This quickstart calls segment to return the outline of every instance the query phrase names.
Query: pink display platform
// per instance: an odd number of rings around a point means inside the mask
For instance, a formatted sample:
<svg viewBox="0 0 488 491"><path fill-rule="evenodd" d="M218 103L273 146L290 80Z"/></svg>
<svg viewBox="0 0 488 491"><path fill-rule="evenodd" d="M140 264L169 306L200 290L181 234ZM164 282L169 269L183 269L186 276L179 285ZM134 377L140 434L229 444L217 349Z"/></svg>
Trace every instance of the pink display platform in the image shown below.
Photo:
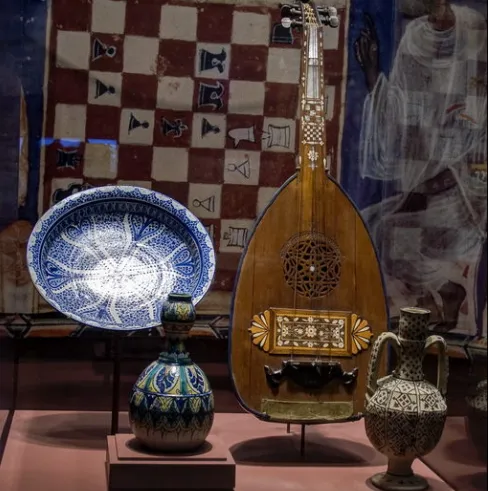
<svg viewBox="0 0 488 491"><path fill-rule="evenodd" d="M231 491L235 488L236 478L236 464L228 448L223 441L214 435L210 435L202 449L194 453L174 455L165 455L150 452L141 447L132 434L119 434L107 437L107 485L109 491L135 491L192 490Z"/></svg>
<svg viewBox="0 0 488 491"><path fill-rule="evenodd" d="M475 448L468 438L465 427L465 417L448 417L441 440L433 452L428 455L423 459L426 464L435 471L456 490L465 491L487 491L487 462L482 460L477 453Z"/></svg>
<svg viewBox="0 0 488 491"><path fill-rule="evenodd" d="M286 426L261 422L248 414L216 414L212 435L222 440L229 449L237 465L235 491L368 491L373 488L366 482L369 477L385 469L386 459L371 447L365 434L363 422L315 427L308 428L307 435L306 455L303 459L299 454L300 442L299 427L292 427L292 434L286 434ZM107 435L110 430L110 413L84 412L16 411L0 470L0 491L107 491L105 464ZM427 478L431 486L431 491L454 491L423 463L416 460L414 467L415 472ZM121 415L120 433L129 433L126 415Z"/></svg>

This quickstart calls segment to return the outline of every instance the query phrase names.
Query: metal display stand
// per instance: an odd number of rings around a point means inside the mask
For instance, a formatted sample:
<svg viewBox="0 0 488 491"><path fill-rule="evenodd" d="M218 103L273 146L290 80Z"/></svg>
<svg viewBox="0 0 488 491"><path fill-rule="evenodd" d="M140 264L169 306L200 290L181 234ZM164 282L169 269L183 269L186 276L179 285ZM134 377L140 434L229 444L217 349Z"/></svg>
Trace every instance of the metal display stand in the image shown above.
<svg viewBox="0 0 488 491"><path fill-rule="evenodd" d="M306 424L301 424L301 429L300 436L301 434L300 447L300 456L304 458L305 452L305 448L306 428ZM287 422L287 433L291 433L291 424Z"/></svg>
<svg viewBox="0 0 488 491"><path fill-rule="evenodd" d="M112 337L111 344L112 372L112 397L111 420L111 435L117 435L119 428L120 397L121 360L122 354L122 333L114 332Z"/></svg>

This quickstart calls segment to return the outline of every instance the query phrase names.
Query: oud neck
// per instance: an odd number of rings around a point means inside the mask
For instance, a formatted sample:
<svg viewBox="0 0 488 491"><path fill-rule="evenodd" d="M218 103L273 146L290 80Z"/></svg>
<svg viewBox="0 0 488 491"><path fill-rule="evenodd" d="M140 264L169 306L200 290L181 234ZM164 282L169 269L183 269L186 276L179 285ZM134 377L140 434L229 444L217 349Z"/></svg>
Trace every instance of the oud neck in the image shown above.
<svg viewBox="0 0 488 491"><path fill-rule="evenodd" d="M325 122L326 118L325 109L325 88L323 58L323 27L319 25L309 25L304 34L304 41L302 51L300 86L300 113L299 134L300 142L299 151L300 159L299 164L300 168L299 175L304 183L313 179L314 183L323 176L326 168L326 141Z"/></svg>

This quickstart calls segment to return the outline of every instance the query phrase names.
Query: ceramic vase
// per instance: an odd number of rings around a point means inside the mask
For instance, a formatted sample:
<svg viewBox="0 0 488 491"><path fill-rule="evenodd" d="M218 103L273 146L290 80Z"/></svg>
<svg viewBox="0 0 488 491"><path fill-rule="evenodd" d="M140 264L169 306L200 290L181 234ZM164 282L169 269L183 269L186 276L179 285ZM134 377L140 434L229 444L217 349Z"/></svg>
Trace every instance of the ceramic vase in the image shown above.
<svg viewBox="0 0 488 491"><path fill-rule="evenodd" d="M486 340L481 339L473 340L465 349L471 364L471 379L477 381L474 390L470 390L470 395L466 398L467 408L465 419L465 426L468 438L476 450L481 461L486 462L487 456L487 426L488 421L487 404L487 394L486 363L487 359Z"/></svg>
<svg viewBox="0 0 488 491"><path fill-rule="evenodd" d="M488 382L486 379L478 383L474 394L467 398L468 411L465 420L466 429L469 439L474 445L481 460L486 461L488 452L487 445L488 416L487 407L487 386Z"/></svg>
<svg viewBox="0 0 488 491"><path fill-rule="evenodd" d="M179 294L170 294L162 308L162 323L165 333L165 347L159 358L148 366L139 377L130 394L129 415L131 430L138 440L145 446L153 450L165 452L191 452L203 445L212 427L214 416L214 398L207 378L203 371L191 360L184 343L194 323L196 315L191 296Z"/></svg>
<svg viewBox="0 0 488 491"><path fill-rule="evenodd" d="M374 344L369 365L366 400L365 423L367 436L374 447L388 458L388 467L386 472L375 475L371 479L372 484L378 488L387 491L421 491L430 487L424 478L413 473L412 466L414 459L426 455L436 447L442 435L447 415L446 399L448 371L448 361L446 343L443 337L435 335L428 336L428 326L430 311L417 308L402 308L401 312L398 335L392 332L382 333ZM439 346L437 387L425 380L422 365L424 355L428 349L435 345ZM396 350L397 364L395 370L389 375L378 380L377 376L383 349L389 343Z"/></svg>

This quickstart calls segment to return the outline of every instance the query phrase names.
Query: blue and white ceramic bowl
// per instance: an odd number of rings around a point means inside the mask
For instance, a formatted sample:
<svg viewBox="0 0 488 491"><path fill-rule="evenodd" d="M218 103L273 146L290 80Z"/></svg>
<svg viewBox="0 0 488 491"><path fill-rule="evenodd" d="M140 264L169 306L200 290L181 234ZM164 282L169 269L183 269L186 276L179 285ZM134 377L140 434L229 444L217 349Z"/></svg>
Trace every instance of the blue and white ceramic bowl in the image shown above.
<svg viewBox="0 0 488 491"><path fill-rule="evenodd" d="M33 281L42 296L56 309L70 318L90 326L115 330L130 330L145 329L160 325L162 305L169 293L191 294L195 305L202 299L210 286L215 270L215 255L213 245L205 227L191 212L178 202L162 194L139 187L119 186L107 186L82 191L58 203L45 213L36 225L29 239L27 256L29 270Z"/></svg>

